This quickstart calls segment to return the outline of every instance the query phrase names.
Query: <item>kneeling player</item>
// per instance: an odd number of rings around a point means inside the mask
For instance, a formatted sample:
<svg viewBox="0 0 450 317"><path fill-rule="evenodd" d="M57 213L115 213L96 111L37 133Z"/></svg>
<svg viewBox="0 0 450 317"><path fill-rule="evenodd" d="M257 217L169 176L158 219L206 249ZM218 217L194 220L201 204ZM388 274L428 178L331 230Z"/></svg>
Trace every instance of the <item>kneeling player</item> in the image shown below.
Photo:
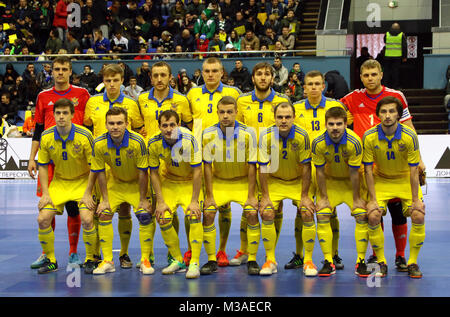
<svg viewBox="0 0 450 317"><path fill-rule="evenodd" d="M424 223L425 211L422 194L419 184L418 167L420 160L419 146L417 136L414 130L399 122L403 110L401 102L396 97L385 97L377 103L376 113L381 123L365 132L363 140L364 146L364 156L363 160L367 184L369 192L369 201L367 205L369 224L369 237L373 237L371 242L380 266L380 275L384 277L387 273L386 260L384 254L384 236L380 224L382 215L385 215L387 202L393 198L400 198L404 215L411 218L412 226L409 239L410 249L410 254L407 266L409 276L413 278L421 278L422 274L417 263L418 255L425 238L425 227Z"/></svg>
<svg viewBox="0 0 450 317"><path fill-rule="evenodd" d="M83 127L71 123L74 115L74 104L69 100L64 98L55 102L53 112L56 122L56 126L50 128L42 133L38 157L39 171L39 176L42 188L42 196L38 204L39 210L38 222L39 226L39 240L46 257L44 264L37 270L40 274L56 271L58 267L54 251L54 232L51 226L51 222L56 214L62 214L64 206L68 201L80 202L88 182L90 157L92 150L93 139L90 131ZM86 250L86 262L93 261L97 230L93 224L93 210L89 210L84 204L79 207L84 239ZM48 165L52 161L55 166L54 178L48 187Z"/></svg>
<svg viewBox="0 0 450 317"><path fill-rule="evenodd" d="M367 215L365 207L365 202L361 197L361 185L359 171L363 154L361 140L354 132L347 128L347 114L345 110L339 107L333 107L328 110L325 115L326 130L312 141L312 155L316 170L318 190L316 209L317 209L317 233L320 245L325 259L323 267L318 273L319 276L329 276L335 273L335 267L333 263L332 246L333 233L330 224L331 210L340 204L344 203L348 205L356 222L355 231L355 237L357 257L355 273L360 276L365 277L369 275L364 259L368 243L367 222Z"/></svg>

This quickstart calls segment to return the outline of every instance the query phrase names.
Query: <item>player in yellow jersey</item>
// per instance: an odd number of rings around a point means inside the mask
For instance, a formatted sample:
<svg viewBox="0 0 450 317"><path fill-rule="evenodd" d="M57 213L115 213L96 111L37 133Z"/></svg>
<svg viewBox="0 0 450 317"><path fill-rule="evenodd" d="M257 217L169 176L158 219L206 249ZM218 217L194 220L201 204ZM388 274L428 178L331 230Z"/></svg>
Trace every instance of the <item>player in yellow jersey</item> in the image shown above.
<svg viewBox="0 0 450 317"><path fill-rule="evenodd" d="M143 128L144 123L136 101L121 92L120 88L124 80L124 69L117 64L106 64L102 70L103 80L105 87L104 93L93 96L89 99L86 105L86 110L84 116L84 125L92 128L94 139L108 131L105 125L105 116L108 110L115 106L123 108L127 110L129 124L131 129L135 131L139 131ZM118 224L121 243L120 260L121 267L127 269L133 266L128 254L128 248L132 230L132 223L129 204L125 203L120 206L119 213L119 219ZM94 221L98 224L98 218L94 215ZM109 167L107 167L107 174L109 177Z"/></svg>
<svg viewBox="0 0 450 317"><path fill-rule="evenodd" d="M410 251L407 266L410 278L421 278L422 274L417 263L418 255L425 238L425 208L422 194L419 184L419 171L420 155L417 135L414 130L404 124L399 123L403 109L402 104L397 98L388 96L377 102L376 113L381 123L366 131L363 138L364 150L363 162L365 166L365 174L369 195L369 201L367 205L369 224L369 237L372 237L371 243L377 257L380 268L378 275L385 276L388 272L384 252L384 235L380 225L382 216L386 215L386 207L389 200L393 198L400 198L404 215L411 218L412 225L409 238Z"/></svg>
<svg viewBox="0 0 450 317"><path fill-rule="evenodd" d="M113 236L112 219L115 212L123 202L133 206L134 212L140 224L139 235L141 246L141 271L145 274L153 274L154 270L151 265L148 257L152 246L151 227L154 223L150 213L151 205L147 199L148 177L148 156L146 146L142 137L137 133L127 129L128 123L127 110L121 107L112 107L106 114L106 124L107 132L95 139L92 153L91 168L91 174L90 181L86 190L86 194L91 191L97 178L102 198L97 210L99 218L98 234L104 259L97 268L92 271L94 275L107 273L115 271L113 259ZM106 165L111 169L108 179L105 172Z"/></svg>
<svg viewBox="0 0 450 317"><path fill-rule="evenodd" d="M365 196L359 173L363 152L361 140L353 131L347 128L347 113L342 107L333 107L328 110L325 115L326 130L312 141L312 156L316 171L317 185L318 189L316 201L317 219L317 234L321 248L325 258L323 268L318 272L318 276L329 276L335 273L335 267L333 263L332 244L332 232L330 221L332 209L343 203L350 207L351 215L355 218L356 224L354 234L355 235L357 256L355 273L363 277L369 276L366 265L364 261L368 243L367 220L366 204L363 199Z"/></svg>
<svg viewBox="0 0 450 317"><path fill-rule="evenodd" d="M152 90L140 94L138 100L138 104L144 120L144 132L146 142L156 134L160 132L158 124L159 115L166 110L173 110L177 112L183 123L185 125L192 129L192 116L188 99L182 94L170 87L169 83L172 78L172 70L170 65L162 60L152 65L150 76L153 86ZM174 211L173 218L173 224L177 233L179 229L179 221L176 211ZM189 232L188 222L185 222L186 232ZM186 253L186 257L190 256L190 248ZM169 253L168 260L171 262L172 258ZM151 188L149 188L149 194L153 194Z"/></svg>
<svg viewBox="0 0 450 317"><path fill-rule="evenodd" d="M194 122L193 131L196 139L200 141L202 131L206 128L218 122L217 108L217 104L220 99L225 96L230 96L237 99L241 92L238 88L226 85L221 82L224 68L220 59L214 57L210 57L205 60L202 65L202 74L205 84L198 87L194 87L189 90L187 97L190 103ZM219 219L220 237L219 250L217 256L218 266L227 266L229 263L227 255L225 251L231 225L231 209L229 204L225 206L219 206Z"/></svg>
<svg viewBox="0 0 450 317"><path fill-rule="evenodd" d="M325 83L323 74L316 70L306 73L304 80L304 91L307 98L295 103L294 106L296 113L295 123L303 128L308 132L311 141L319 135L325 128L325 114L327 110L333 107L341 107L345 109L344 105L338 101L330 98L326 98L323 94L325 87ZM303 251L302 230L303 224L300 211L298 211L295 221L295 231L296 251L292 259L285 265L285 269L296 269L302 267L303 263ZM333 233L333 262L337 270L345 268L341 259L338 255L339 229L339 222L335 210L333 210L333 214L330 221ZM310 189L310 195L315 196L317 188L315 175L316 173L314 165L312 165L312 183Z"/></svg>
<svg viewBox="0 0 450 317"><path fill-rule="evenodd" d="M266 253L266 261L259 273L261 275L270 275L277 272L277 265L275 257L275 251L277 236L274 220L275 213L283 199L291 199L302 211L305 223L313 223L313 217L315 206L308 194L311 177L311 159L310 142L308 134L305 130L294 124L295 110L290 103L282 102L274 108L275 124L268 128L260 134L258 160L260 167L258 174L262 193L259 208L262 223L261 228L261 235ZM315 230L304 230L305 238L314 240ZM305 257L312 257L312 248L306 248ZM254 242L249 240L249 244Z"/></svg>
<svg viewBox="0 0 450 317"><path fill-rule="evenodd" d="M154 135L160 132L158 124L159 115L166 110L172 110L176 111L185 125L192 129L192 116L189 103L187 97L170 87L169 83L172 77L172 70L170 65L162 60L152 65L151 72L151 79L153 87L150 91L141 93L138 99L138 104L144 120L146 139L147 141Z"/></svg>
<svg viewBox="0 0 450 317"><path fill-rule="evenodd" d="M203 211L203 243L209 260L201 269L201 274L206 275L217 271L216 242L216 229L214 223L215 216L219 206L234 202L242 206L249 225L247 229L250 240L259 241L258 202L256 195L256 172L257 154L256 135L243 124L236 121L237 109L236 101L233 97L225 96L219 102L217 107L219 122L203 131L203 156L205 180L205 199ZM259 244L249 244L249 261L256 261L256 255Z"/></svg>
<svg viewBox="0 0 450 317"><path fill-rule="evenodd" d="M51 222L56 214L62 214L64 206L67 201L81 202L88 180L90 155L92 151L93 140L91 132L84 127L71 123L75 112L73 102L65 98L55 101L53 113L57 124L42 133L38 155L39 173L42 189L42 196L38 204L39 212L38 220L39 228L38 237L46 257L45 262L38 270L39 274L53 272L59 268L55 257L54 242L54 232L51 226ZM96 242L96 228L93 223L93 209L89 209L82 203L79 207L81 220L83 228L83 239L85 243L86 251L85 265L94 264L94 250ZM48 186L48 165L52 161L55 166L53 181Z"/></svg>
<svg viewBox="0 0 450 317"><path fill-rule="evenodd" d="M257 138L261 130L269 126L275 124L273 111L276 104L283 102L289 102L289 98L282 94L275 92L272 87L274 79L274 70L271 65L265 62L262 62L255 65L252 71L252 81L254 85L254 90L248 93L242 95L237 99L238 109L238 115L237 120L243 122L248 126L254 128L257 132ZM230 262L231 265L240 265L245 257L247 243L245 227L246 229L245 217L242 217L241 224L241 243L240 250ZM280 204L280 208L277 212L275 222L276 230L278 235L281 229L282 221L282 204Z"/></svg>
<svg viewBox="0 0 450 317"><path fill-rule="evenodd" d="M201 151L192 133L187 129L179 126L181 120L174 110L165 110L159 117L159 127L161 132L148 141L150 176L156 199L156 208L154 214L159 224L164 241L171 255L174 259L168 266L162 270L162 274L171 274L185 271L186 266L181 254L178 235L173 227L172 214L179 206L184 209L186 218L189 222L189 241L191 245L192 254L186 278L198 278L200 274L199 261L203 236L203 230L201 216L201 206L202 166Z"/></svg>

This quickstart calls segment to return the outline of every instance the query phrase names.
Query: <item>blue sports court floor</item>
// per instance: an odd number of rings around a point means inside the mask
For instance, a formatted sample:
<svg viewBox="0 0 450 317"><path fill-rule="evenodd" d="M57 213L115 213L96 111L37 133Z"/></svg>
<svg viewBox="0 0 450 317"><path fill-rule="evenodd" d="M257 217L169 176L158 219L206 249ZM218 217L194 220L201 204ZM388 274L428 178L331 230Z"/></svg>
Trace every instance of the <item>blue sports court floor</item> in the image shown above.
<svg viewBox="0 0 450 317"><path fill-rule="evenodd" d="M0 181L0 297L206 297L314 297L450 297L450 273L448 265L450 261L450 218L449 209L450 179L429 179L425 197L426 209L426 240L419 257L419 263L424 275L423 279L412 280L404 273L396 272L394 266L394 242L392 236L390 216L385 217L386 254L390 273L377 285L376 281L358 278L354 273L355 254L353 233L355 225L346 206L339 206L340 232L340 256L344 259L345 269L328 278L305 278L300 270L284 270L284 264L290 260L295 245L293 221L296 213L290 203L285 203L284 221L277 249L278 273L269 277L247 276L246 266L222 268L215 274L194 280L186 280L184 274L163 277L161 270L166 264L166 250L158 228L155 235L156 271L153 276L144 276L135 268L127 270L120 269L117 251L115 255L116 272L102 276L88 275L66 267L68 259L68 245L66 219L67 215L57 217L55 239L56 253L60 271L46 275L39 275L28 266L42 252L37 237L37 198L35 194L35 183L30 181ZM233 205L233 222L226 251L231 259L239 247L239 226L241 210ZM134 263L140 259L138 224L134 217L132 238L130 244L130 256ZM317 266L321 267L322 254L317 240L313 258ZM186 250L186 240L180 210L180 236L182 252ZM265 256L262 242L257 262L262 265ZM84 245L80 236L79 253L84 259ZM119 236L115 235L114 249L120 249ZM206 263L206 254L202 249L201 264Z"/></svg>

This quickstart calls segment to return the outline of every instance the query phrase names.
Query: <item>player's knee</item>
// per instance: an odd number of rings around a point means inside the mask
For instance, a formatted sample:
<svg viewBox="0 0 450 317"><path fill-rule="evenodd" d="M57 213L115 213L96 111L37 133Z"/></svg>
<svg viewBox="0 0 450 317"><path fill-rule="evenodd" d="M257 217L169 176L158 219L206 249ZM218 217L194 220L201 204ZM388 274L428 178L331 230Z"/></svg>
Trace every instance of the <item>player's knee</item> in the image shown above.
<svg viewBox="0 0 450 317"><path fill-rule="evenodd" d="M216 213L215 211L208 211L204 210L206 211L203 214L203 221L204 225L205 225L209 226L213 224L215 219Z"/></svg>
<svg viewBox="0 0 450 317"><path fill-rule="evenodd" d="M119 208L118 211L119 216L122 217L130 216L130 214L131 206L127 203L122 203Z"/></svg>
<svg viewBox="0 0 450 317"><path fill-rule="evenodd" d="M362 214L364 215L355 216L355 221L358 223L367 223L368 221L368 219L367 214Z"/></svg>
<svg viewBox="0 0 450 317"><path fill-rule="evenodd" d="M78 203L75 201L70 201L65 204L65 206L66 210L69 217L76 217L80 214L79 211Z"/></svg>
<svg viewBox="0 0 450 317"><path fill-rule="evenodd" d="M273 209L271 208L267 208L263 210L261 214L261 217L263 221L273 221L275 217L275 214Z"/></svg>
<svg viewBox="0 0 450 317"><path fill-rule="evenodd" d="M371 226L375 226L381 223L381 213L377 211L374 211L367 215L368 224Z"/></svg>
<svg viewBox="0 0 450 317"><path fill-rule="evenodd" d="M51 224L52 218L42 213L40 213L37 218L37 221L40 229L44 229L48 228Z"/></svg>
<svg viewBox="0 0 450 317"><path fill-rule="evenodd" d="M411 222L415 224L423 224L425 219L424 214L422 212L415 210L411 212Z"/></svg>
<svg viewBox="0 0 450 317"><path fill-rule="evenodd" d="M317 221L320 222L329 222L331 218L331 215L325 215L317 214Z"/></svg>
<svg viewBox="0 0 450 317"><path fill-rule="evenodd" d="M114 215L106 214L102 213L99 217L99 221L108 221L112 220L113 216Z"/></svg>
<svg viewBox="0 0 450 317"><path fill-rule="evenodd" d="M300 214L303 221L304 222L313 222L314 220L314 214L310 211L306 209L302 209L304 210L301 210Z"/></svg>

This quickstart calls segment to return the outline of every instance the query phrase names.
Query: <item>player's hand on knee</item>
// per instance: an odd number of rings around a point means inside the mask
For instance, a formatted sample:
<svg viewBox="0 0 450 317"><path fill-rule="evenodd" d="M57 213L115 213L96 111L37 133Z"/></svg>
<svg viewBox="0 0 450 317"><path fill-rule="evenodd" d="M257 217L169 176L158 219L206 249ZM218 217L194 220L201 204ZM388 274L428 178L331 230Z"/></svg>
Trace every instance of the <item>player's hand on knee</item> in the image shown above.
<svg viewBox="0 0 450 317"><path fill-rule="evenodd" d="M372 200L366 204L366 208L367 212L368 215L372 213L372 212L376 212L382 214L382 212L377 202L378 201Z"/></svg>
<svg viewBox="0 0 450 317"><path fill-rule="evenodd" d="M43 194L38 203L38 209L40 210L45 207L45 206L50 205L54 207L53 203L49 195L47 194Z"/></svg>
<svg viewBox="0 0 450 317"><path fill-rule="evenodd" d="M27 169L29 174L31 178L35 179L35 178L37 174L37 168L35 160L29 160L28 167Z"/></svg>
<svg viewBox="0 0 450 317"><path fill-rule="evenodd" d="M315 210L316 212L316 207L314 203L310 197L308 196L304 197L303 196L300 202L299 210L301 211L303 210L308 212L308 214L314 214Z"/></svg>
<svg viewBox="0 0 450 317"><path fill-rule="evenodd" d="M190 215L191 217L195 216L197 219L201 219L201 211L200 206L198 202L199 201L193 201L195 202L191 202L189 206L186 209L190 211Z"/></svg>
<svg viewBox="0 0 450 317"><path fill-rule="evenodd" d="M164 202L160 203L157 203L156 209L155 212L155 216L158 223L162 224L162 221L164 221L164 214L167 212L172 213L172 212L168 205Z"/></svg>
<svg viewBox="0 0 450 317"><path fill-rule="evenodd" d="M366 202L360 198L355 200L354 199L353 206L353 210L358 209L362 209L366 210Z"/></svg>
<svg viewBox="0 0 450 317"><path fill-rule="evenodd" d="M150 212L152 207L150 201L149 203L148 199L144 198L145 199L141 199L138 206L138 209L143 209L148 212Z"/></svg>
<svg viewBox="0 0 450 317"><path fill-rule="evenodd" d="M425 204L420 200L416 200L418 201L413 201L410 209L412 214L413 211L417 211L425 215Z"/></svg>
<svg viewBox="0 0 450 317"><path fill-rule="evenodd" d="M259 207L259 213L262 215L265 210L271 208L273 211L274 207L272 201L268 198L263 197L260 202Z"/></svg>
<svg viewBox="0 0 450 317"><path fill-rule="evenodd" d="M93 195L84 195L83 197L78 204L78 206L81 206L83 203L90 211L95 210L97 205L92 196Z"/></svg>
<svg viewBox="0 0 450 317"><path fill-rule="evenodd" d="M101 216L101 214L105 211L110 211L111 213L111 208L108 200L103 200L98 206L96 211L96 215Z"/></svg>
<svg viewBox="0 0 450 317"><path fill-rule="evenodd" d="M249 196L247 199L246 203L245 201L245 206L250 206L254 208L254 209L258 209L258 201L256 197L254 196Z"/></svg>
<svg viewBox="0 0 450 317"><path fill-rule="evenodd" d="M215 201L214 197L210 196L206 196L205 201L204 199L203 209L205 210L210 207L214 207L217 211L218 209L218 207Z"/></svg>
<svg viewBox="0 0 450 317"><path fill-rule="evenodd" d="M328 199L326 198L323 198L319 199L316 205L316 210L317 212L327 208L331 209L331 206Z"/></svg>

